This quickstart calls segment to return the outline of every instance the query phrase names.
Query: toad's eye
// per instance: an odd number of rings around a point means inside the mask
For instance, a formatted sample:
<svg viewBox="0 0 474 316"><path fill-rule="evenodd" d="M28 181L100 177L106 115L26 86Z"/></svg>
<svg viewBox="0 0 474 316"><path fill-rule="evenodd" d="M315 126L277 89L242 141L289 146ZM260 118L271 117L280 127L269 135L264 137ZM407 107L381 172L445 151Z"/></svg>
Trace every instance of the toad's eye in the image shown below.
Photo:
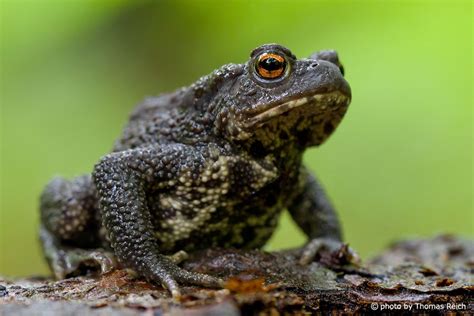
<svg viewBox="0 0 474 316"><path fill-rule="evenodd" d="M283 56L273 53L264 53L259 56L255 66L257 74L264 79L273 79L280 78L285 72L287 62Z"/></svg>

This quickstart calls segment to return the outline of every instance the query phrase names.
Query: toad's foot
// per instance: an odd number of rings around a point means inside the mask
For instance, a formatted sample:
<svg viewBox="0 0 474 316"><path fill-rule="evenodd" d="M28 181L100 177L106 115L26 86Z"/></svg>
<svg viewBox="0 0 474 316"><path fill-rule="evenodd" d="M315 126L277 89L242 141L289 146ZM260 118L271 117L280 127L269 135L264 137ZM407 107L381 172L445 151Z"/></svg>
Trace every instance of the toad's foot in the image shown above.
<svg viewBox="0 0 474 316"><path fill-rule="evenodd" d="M222 279L216 278L212 276L204 274L192 272L176 267L177 269L172 273L175 275L174 279L181 283L186 283L208 287L223 287L224 282ZM189 258L188 252L181 250L173 254L166 256L170 261L176 265L178 265ZM178 291L171 291L172 295L175 299L179 299L181 294L178 287ZM167 284L164 284L165 287L169 288Z"/></svg>
<svg viewBox="0 0 474 316"><path fill-rule="evenodd" d="M354 264L358 264L360 261L358 254L346 244L338 240L329 238L315 238L310 241L304 246L299 262L302 265L306 265L319 258L324 260L322 261L329 261L341 265L350 263Z"/></svg>
<svg viewBox="0 0 474 316"><path fill-rule="evenodd" d="M193 285L205 287L220 288L224 287L224 281L221 279L210 275L188 271L177 266L176 262L184 260L186 253L184 252L179 252L171 256L159 256L159 264L155 265L145 276L151 281L157 282L169 290L174 298L179 300L181 296L181 292L178 284L187 285Z"/></svg>
<svg viewBox="0 0 474 316"><path fill-rule="evenodd" d="M49 231L41 227L40 236L46 259L55 277L61 279L79 275L91 274L104 274L111 271L118 266L115 256L110 252L100 249L88 249L74 248L62 245Z"/></svg>
<svg viewBox="0 0 474 316"><path fill-rule="evenodd" d="M118 266L114 255L110 252L99 249L89 250L74 248L75 249L60 250L52 256L52 260L49 261L51 268L56 278L61 279L80 275L95 274L100 274L98 275L108 273Z"/></svg>

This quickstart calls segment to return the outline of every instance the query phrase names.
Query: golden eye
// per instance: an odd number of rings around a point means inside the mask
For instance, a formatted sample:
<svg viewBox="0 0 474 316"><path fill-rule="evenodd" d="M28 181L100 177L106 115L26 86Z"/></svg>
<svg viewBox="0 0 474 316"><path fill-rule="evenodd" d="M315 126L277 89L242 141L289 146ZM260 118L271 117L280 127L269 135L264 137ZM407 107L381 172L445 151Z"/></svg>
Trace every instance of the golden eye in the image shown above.
<svg viewBox="0 0 474 316"><path fill-rule="evenodd" d="M286 61L284 57L280 55L272 53L264 53L259 56L255 66L257 72L259 76L265 79L273 79L281 77L284 73L286 68Z"/></svg>

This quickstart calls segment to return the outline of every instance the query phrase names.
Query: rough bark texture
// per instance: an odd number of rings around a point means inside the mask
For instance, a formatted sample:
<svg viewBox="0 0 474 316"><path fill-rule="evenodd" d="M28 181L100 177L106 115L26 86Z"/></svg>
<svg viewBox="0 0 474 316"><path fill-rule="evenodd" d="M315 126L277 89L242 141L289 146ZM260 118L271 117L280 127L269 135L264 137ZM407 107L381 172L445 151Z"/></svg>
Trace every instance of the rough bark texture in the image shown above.
<svg viewBox="0 0 474 316"><path fill-rule="evenodd" d="M426 313L449 313L474 314L474 243L470 240L465 240L451 236L441 236L427 240L413 240L396 243L378 256L362 265L344 262L346 248L330 254L322 252L316 261L307 266L298 265L298 250L270 253L263 252L215 249L195 254L182 265L187 269L221 276L228 279L225 289L205 289L193 287L183 287L183 297L179 302L173 301L165 290L160 287L135 278L123 269L98 278L80 277L57 281L38 278L10 280L0 278L0 315L53 315L57 314L76 315L243 315L311 314L321 312L331 312L335 314L364 313L376 310L391 314L410 313L414 311Z"/></svg>

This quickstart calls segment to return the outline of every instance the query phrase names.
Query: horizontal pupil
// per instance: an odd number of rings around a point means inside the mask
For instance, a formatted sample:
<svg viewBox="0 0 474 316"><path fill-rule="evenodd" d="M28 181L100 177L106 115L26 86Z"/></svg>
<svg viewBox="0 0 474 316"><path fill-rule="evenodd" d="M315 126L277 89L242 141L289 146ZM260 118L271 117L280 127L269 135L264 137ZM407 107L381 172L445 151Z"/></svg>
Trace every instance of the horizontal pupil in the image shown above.
<svg viewBox="0 0 474 316"><path fill-rule="evenodd" d="M272 71L281 69L283 66L281 62L276 59L272 57L270 57L260 62L260 66L266 70L268 71Z"/></svg>

